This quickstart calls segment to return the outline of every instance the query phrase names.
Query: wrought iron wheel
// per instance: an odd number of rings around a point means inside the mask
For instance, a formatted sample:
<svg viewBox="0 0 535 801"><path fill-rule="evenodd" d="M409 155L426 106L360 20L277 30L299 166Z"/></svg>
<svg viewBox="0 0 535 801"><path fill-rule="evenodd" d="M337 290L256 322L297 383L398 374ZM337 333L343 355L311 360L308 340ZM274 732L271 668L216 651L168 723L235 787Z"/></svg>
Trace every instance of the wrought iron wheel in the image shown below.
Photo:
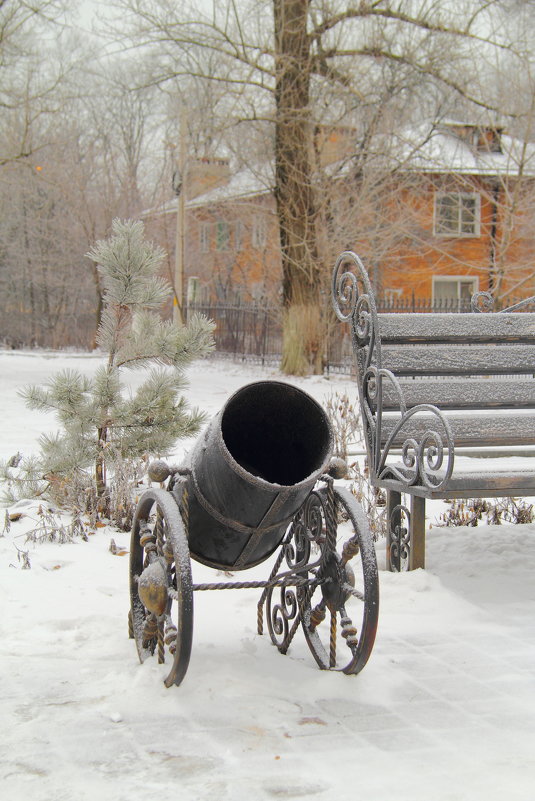
<svg viewBox="0 0 535 801"><path fill-rule="evenodd" d="M314 564L314 551L319 552L319 567L307 570L309 582L307 586L298 589L297 593L301 622L307 643L320 668L339 670L347 674L357 674L365 666L373 648L378 622L379 600L378 572L373 538L364 512L352 494L345 488L328 487L310 496L294 536L297 556L308 548L307 541L312 545L308 564Z"/></svg>
<svg viewBox="0 0 535 801"><path fill-rule="evenodd" d="M186 674L191 652L193 625L193 594L190 559L186 532L182 516L176 501L170 493L161 489L150 489L143 494L138 503L132 529L130 553L130 594L131 604L130 617L131 631L135 640L140 661L144 662L148 657L157 653L159 662L165 662L166 653L172 657L172 667L165 681L166 686L179 685Z"/></svg>

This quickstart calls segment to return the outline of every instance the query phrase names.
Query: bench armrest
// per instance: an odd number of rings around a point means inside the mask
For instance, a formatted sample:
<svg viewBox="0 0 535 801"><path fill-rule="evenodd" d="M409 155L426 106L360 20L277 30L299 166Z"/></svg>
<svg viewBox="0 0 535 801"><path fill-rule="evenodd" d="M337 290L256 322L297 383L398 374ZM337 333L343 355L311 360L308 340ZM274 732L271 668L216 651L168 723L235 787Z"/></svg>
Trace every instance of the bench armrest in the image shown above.
<svg viewBox="0 0 535 801"><path fill-rule="evenodd" d="M437 489L446 484L452 473L454 461L454 443L451 428L442 412L435 405L423 404L407 409L402 388L394 373L382 367L380 328L373 289L366 270L360 258L352 251L344 251L338 259L333 272L332 293L334 310L341 321L349 323L357 370L357 380L363 430L368 457L368 465L371 482L393 476L408 487L418 484ZM399 418L389 432L388 437L383 437L383 382L390 382L398 400ZM436 425L416 435L411 428L411 418L422 412L435 418ZM387 459L394 450L401 450L401 464L387 464Z"/></svg>

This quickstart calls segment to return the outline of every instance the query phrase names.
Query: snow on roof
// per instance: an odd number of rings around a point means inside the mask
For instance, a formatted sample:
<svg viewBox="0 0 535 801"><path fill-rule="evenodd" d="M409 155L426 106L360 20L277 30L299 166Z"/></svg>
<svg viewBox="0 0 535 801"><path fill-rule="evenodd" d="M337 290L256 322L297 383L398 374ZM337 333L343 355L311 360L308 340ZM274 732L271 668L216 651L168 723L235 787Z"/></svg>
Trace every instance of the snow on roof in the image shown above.
<svg viewBox="0 0 535 801"><path fill-rule="evenodd" d="M210 205L225 201L272 193L273 189L273 179L271 175L265 175L266 170L251 170L246 168L231 175L229 181L221 186L215 187L187 202L187 208L194 208L198 206Z"/></svg>
<svg viewBox="0 0 535 801"><path fill-rule="evenodd" d="M446 120L437 124L426 123L402 129L376 143L376 157L389 165L393 162L399 167L412 171L487 176L513 176L521 173L527 176L535 176L535 144L523 142L503 133L500 127L485 126L452 120ZM493 145L487 146L482 142L486 135L493 140Z"/></svg>
<svg viewBox="0 0 535 801"><path fill-rule="evenodd" d="M186 202L187 209L193 209L208 206L231 200L238 200L272 194L273 190L273 179L266 167L253 170L246 168L231 174L229 180L224 184L217 186ZM174 197L161 205L144 210L139 216L142 218L158 214L176 213L178 200Z"/></svg>
<svg viewBox="0 0 535 801"><path fill-rule="evenodd" d="M526 143L503 133L502 128L451 119L447 119L437 123L426 122L406 127L386 136L377 136L372 142L369 153L369 166L381 169L398 169L416 172L484 176L514 176L520 174L529 177L535 177L535 143ZM187 208L191 209L215 205L222 202L262 196L272 193L274 181L272 164L264 164L253 169L245 168L234 172L226 183L211 189L187 202ZM161 206L144 211L140 217L176 212L178 199L174 198ZM351 170L351 159L345 158L340 162L333 162L328 168L334 180ZM490 136L496 149L477 142L486 136Z"/></svg>

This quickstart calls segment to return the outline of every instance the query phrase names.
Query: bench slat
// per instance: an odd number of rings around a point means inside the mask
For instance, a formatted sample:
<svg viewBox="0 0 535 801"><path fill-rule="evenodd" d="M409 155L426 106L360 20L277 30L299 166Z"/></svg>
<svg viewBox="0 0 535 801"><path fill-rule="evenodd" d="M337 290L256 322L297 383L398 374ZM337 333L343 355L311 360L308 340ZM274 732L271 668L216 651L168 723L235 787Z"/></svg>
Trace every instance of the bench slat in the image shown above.
<svg viewBox="0 0 535 801"><path fill-rule="evenodd" d="M451 426L455 446L512 445L535 444L535 413L515 414L511 412L503 412L497 411L487 415L470 414L469 412L454 415L444 414ZM427 429L442 431L442 427L436 417L422 414L413 416L395 441L395 446L401 446L408 435L409 431L417 436L421 436ZM381 442L384 444L400 417L392 413L383 414L381 433Z"/></svg>
<svg viewBox="0 0 535 801"><path fill-rule="evenodd" d="M483 345L437 344L439 345L387 345L382 347L383 366L399 376L418 375L463 375L508 374L535 374L535 346L526 344L496 345Z"/></svg>
<svg viewBox="0 0 535 801"><path fill-rule="evenodd" d="M429 403L444 409L518 408L535 408L535 380L501 380L465 378L461 380L434 380L402 379L400 382L408 408L423 403ZM385 410L398 409L397 396L389 382L383 382L383 406Z"/></svg>
<svg viewBox="0 0 535 801"><path fill-rule="evenodd" d="M401 314L379 314L379 322L381 338L384 343L393 342L462 342L468 340L475 342L506 342L525 341L535 342L535 314L531 313L480 313L454 314L405 313Z"/></svg>
<svg viewBox="0 0 535 801"><path fill-rule="evenodd" d="M380 479L373 482L374 486L412 494L424 498L435 498L446 499L492 497L522 497L535 495L535 474L510 474L502 475L494 473L487 476L471 475L452 476L446 488L441 488L437 490L420 485L411 486L409 490L399 481L392 479Z"/></svg>

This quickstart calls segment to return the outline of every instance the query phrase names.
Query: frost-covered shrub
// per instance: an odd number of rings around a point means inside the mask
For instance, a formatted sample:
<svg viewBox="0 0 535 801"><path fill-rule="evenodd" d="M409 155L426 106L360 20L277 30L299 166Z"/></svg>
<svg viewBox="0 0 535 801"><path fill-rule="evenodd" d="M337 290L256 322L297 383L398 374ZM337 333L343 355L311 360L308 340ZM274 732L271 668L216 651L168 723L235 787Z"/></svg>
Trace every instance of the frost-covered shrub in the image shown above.
<svg viewBox="0 0 535 801"><path fill-rule="evenodd" d="M347 461L348 453L348 448L351 442L353 442L360 426L360 418L358 409L351 402L347 394L343 393L334 392L327 399L325 406L326 412L330 420L333 432L334 444L333 450L335 455Z"/></svg>
<svg viewBox="0 0 535 801"><path fill-rule="evenodd" d="M498 525L503 523L514 524L531 523L535 521L535 509L533 504L523 499L513 498L502 498L497 500L469 499L455 499L448 502L448 509L440 515L437 525L442 526L462 526L475 527L480 523L494 525Z"/></svg>

